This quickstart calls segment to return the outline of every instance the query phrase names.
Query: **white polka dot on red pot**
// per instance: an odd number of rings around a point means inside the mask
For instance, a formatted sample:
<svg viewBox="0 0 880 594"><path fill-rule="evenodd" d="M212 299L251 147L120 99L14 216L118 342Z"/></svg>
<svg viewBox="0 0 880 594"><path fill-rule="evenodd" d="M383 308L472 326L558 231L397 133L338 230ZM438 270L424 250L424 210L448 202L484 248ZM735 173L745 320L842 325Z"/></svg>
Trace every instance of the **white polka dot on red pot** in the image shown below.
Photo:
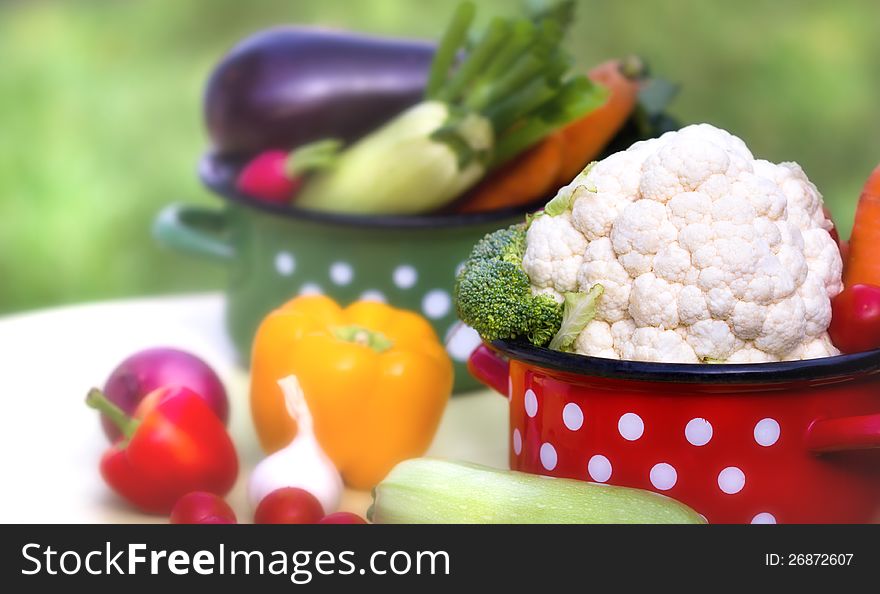
<svg viewBox="0 0 880 594"><path fill-rule="evenodd" d="M649 477L651 484L657 489L663 491L671 489L677 483L677 471L671 464L663 462L654 465L650 470Z"/></svg>
<svg viewBox="0 0 880 594"><path fill-rule="evenodd" d="M768 512L762 512L755 515L751 520L751 524L776 524L777 521L774 515Z"/></svg>
<svg viewBox="0 0 880 594"><path fill-rule="evenodd" d="M640 416L631 412L629 412L622 415L618 422L618 431L623 438L629 441L636 441L643 435L645 427L643 421Z"/></svg>
<svg viewBox="0 0 880 594"><path fill-rule="evenodd" d="M746 480L745 475L742 470L737 467L732 466L723 469L719 474L717 480L719 488L725 493L731 495L738 493L744 488Z"/></svg>
<svg viewBox="0 0 880 594"><path fill-rule="evenodd" d="M764 418L755 425L754 432L754 438L757 443L762 446L767 447L774 445L778 440L780 436L780 425L775 419L769 418Z"/></svg>
<svg viewBox="0 0 880 594"><path fill-rule="evenodd" d="M713 427L705 418L694 418L689 421L685 428L685 436L688 442L693 445L699 447L707 444L711 439L713 435Z"/></svg>
<svg viewBox="0 0 880 594"><path fill-rule="evenodd" d="M584 420L583 410L575 403L567 403L563 409L563 421L566 427L567 428L572 431L577 431L582 427Z"/></svg>
<svg viewBox="0 0 880 594"><path fill-rule="evenodd" d="M551 444L546 442L541 445L539 454L541 463L546 470L551 471L557 466L558 459L555 447Z"/></svg>
<svg viewBox="0 0 880 594"><path fill-rule="evenodd" d="M519 429L514 429L512 436L512 444L513 450L515 455L520 455L522 448L522 437L521 433Z"/></svg>
<svg viewBox="0 0 880 594"><path fill-rule="evenodd" d="M601 483L607 482L610 478L612 473L612 466L608 458L603 455L597 454L590 458L588 465L588 472L589 476L593 481Z"/></svg>
<svg viewBox="0 0 880 594"><path fill-rule="evenodd" d="M536 393L530 388L526 390L524 397L524 406L526 414L533 419L536 415L538 410L538 402Z"/></svg>

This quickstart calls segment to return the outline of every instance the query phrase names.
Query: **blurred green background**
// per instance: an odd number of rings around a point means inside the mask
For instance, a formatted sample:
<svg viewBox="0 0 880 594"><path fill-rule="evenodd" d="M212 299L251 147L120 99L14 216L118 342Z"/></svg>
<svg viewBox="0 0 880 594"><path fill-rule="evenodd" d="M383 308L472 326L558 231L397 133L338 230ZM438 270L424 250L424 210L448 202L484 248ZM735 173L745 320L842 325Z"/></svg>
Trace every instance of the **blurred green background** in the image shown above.
<svg viewBox="0 0 880 594"><path fill-rule="evenodd" d="M269 25L295 22L352 28L379 34L436 37L455 1L375 0L248 0L144 0L124 2L0 2L0 313L102 298L216 288L224 286L223 270L161 250L150 238L150 222L161 206L173 199L216 204L195 178L195 163L207 146L201 120L201 87L214 63L240 38ZM734 2L695 0L613 2L582 0L569 43L583 69L603 59L635 52L647 58L657 73L682 83L683 90L672 111L686 122L708 121L741 135L756 155L775 161L798 160L823 193L846 236L861 184L880 159L880 40L880 3L875 0L826 2L741 0ZM479 1L481 16L516 10L513 1Z"/></svg>

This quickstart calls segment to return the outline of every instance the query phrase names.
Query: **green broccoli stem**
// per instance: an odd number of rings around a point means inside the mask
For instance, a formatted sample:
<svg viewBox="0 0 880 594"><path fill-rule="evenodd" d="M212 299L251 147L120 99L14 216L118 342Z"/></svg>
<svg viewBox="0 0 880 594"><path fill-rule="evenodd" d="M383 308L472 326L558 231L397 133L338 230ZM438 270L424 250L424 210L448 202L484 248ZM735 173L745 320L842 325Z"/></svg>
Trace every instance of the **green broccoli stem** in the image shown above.
<svg viewBox="0 0 880 594"><path fill-rule="evenodd" d="M426 99L435 99L445 83L449 71L456 57L457 52L467 37L470 27L475 15L476 9L474 2L468 1L459 5L454 14L452 19L439 44L430 68L425 95Z"/></svg>

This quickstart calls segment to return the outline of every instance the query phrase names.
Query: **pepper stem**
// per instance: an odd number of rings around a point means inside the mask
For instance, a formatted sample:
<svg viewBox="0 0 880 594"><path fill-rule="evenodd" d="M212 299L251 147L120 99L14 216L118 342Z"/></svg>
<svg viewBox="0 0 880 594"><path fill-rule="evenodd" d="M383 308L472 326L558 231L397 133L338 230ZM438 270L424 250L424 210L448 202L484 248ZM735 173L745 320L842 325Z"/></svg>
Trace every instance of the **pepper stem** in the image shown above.
<svg viewBox="0 0 880 594"><path fill-rule="evenodd" d="M333 334L337 339L365 346L373 350L378 353L382 353L393 347L393 342L380 332L355 325L349 326L340 326L332 329Z"/></svg>
<svg viewBox="0 0 880 594"><path fill-rule="evenodd" d="M92 388L89 392L86 399L86 403L89 407L99 411L107 417L110 421L114 423L123 435L124 440L129 440L135 432L140 422L140 421L129 416L121 409L109 400L103 392L96 388Z"/></svg>

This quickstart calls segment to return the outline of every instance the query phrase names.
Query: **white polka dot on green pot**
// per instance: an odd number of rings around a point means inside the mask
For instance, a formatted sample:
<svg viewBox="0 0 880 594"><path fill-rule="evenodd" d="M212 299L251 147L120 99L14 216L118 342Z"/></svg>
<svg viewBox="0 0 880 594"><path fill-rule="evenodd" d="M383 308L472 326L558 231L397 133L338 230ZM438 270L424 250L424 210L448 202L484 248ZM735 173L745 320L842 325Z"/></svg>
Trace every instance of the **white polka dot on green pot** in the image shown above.
<svg viewBox="0 0 880 594"><path fill-rule="evenodd" d="M482 342L478 333L472 328L461 322L455 322L449 329L446 334L445 343L447 351L452 359L459 362L466 362L471 354Z"/></svg>
<svg viewBox="0 0 880 594"><path fill-rule="evenodd" d="M418 277L418 272L412 265L403 264L395 268L392 274L392 279L395 285L396 286L401 289L410 289L417 283Z"/></svg>
<svg viewBox="0 0 880 594"><path fill-rule="evenodd" d="M422 301L422 309L425 315L432 319L437 319L445 317L450 311L452 303L450 295L447 291L440 289L434 289L425 294Z"/></svg>
<svg viewBox="0 0 880 594"><path fill-rule="evenodd" d="M359 299L363 301L371 301L383 303L388 302L385 296L380 290L367 290L360 295Z"/></svg>
<svg viewBox="0 0 880 594"><path fill-rule="evenodd" d="M323 294L323 290L320 285L315 283L310 282L303 284L299 291L299 295L319 295Z"/></svg>
<svg viewBox="0 0 880 594"><path fill-rule="evenodd" d="M340 262L335 262L330 266L329 273L330 279L334 284L342 286L350 284L354 276L354 271L351 265L346 262Z"/></svg>
<svg viewBox="0 0 880 594"><path fill-rule="evenodd" d="M284 276L289 276L293 274L296 268L296 259L292 253L285 251L279 251L274 258L274 266L279 275Z"/></svg>

